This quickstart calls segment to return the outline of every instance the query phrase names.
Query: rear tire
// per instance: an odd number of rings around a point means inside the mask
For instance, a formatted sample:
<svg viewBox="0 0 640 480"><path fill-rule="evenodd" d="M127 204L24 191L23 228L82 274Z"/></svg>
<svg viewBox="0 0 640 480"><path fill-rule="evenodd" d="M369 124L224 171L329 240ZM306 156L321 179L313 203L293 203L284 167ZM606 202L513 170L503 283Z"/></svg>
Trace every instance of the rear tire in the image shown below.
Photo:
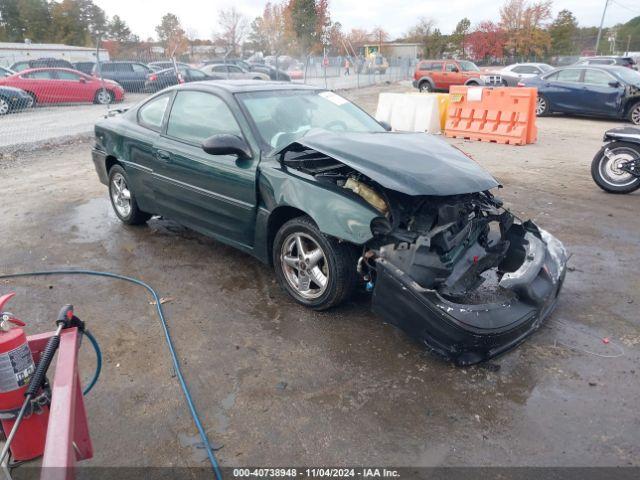
<svg viewBox="0 0 640 480"><path fill-rule="evenodd" d="M128 225L139 225L144 223L151 218L152 215L139 209L134 192L130 188L131 183L125 170L119 165L114 165L109 171L109 195L113 209L119 220Z"/></svg>
<svg viewBox="0 0 640 480"><path fill-rule="evenodd" d="M547 98L543 95L542 94L538 94L536 106L536 115L540 117L546 116L550 113L549 102Z"/></svg>
<svg viewBox="0 0 640 480"><path fill-rule="evenodd" d="M276 277L280 284L295 301L314 310L324 310L340 304L352 294L357 282L357 250L355 246L324 235L309 216L301 216L288 221L277 232L274 239L272 256ZM302 256L298 246L302 244Z"/></svg>
<svg viewBox="0 0 640 480"><path fill-rule="evenodd" d="M624 142L613 142L606 145L597 153L592 162L591 169L591 174L593 179L598 186L609 193L623 194L632 192L640 188L640 178L634 176L619 169L617 165L620 162L627 161L634 157L640 157L640 145ZM609 158L604 154L607 149L609 150Z"/></svg>

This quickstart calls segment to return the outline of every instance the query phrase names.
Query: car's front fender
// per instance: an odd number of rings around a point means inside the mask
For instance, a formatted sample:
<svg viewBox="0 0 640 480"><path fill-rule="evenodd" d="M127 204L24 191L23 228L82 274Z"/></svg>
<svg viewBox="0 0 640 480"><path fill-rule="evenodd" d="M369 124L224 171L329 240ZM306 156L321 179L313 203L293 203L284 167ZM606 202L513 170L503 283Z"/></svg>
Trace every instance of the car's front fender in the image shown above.
<svg viewBox="0 0 640 480"><path fill-rule="evenodd" d="M320 183L314 179L299 172L289 171L274 164L262 165L259 174L259 190L261 201L268 212L272 212L283 206L292 207L302 211L311 217L323 233L348 242L361 245L372 239L371 224L373 219L382 215L363 200L351 197L349 193L334 186Z"/></svg>

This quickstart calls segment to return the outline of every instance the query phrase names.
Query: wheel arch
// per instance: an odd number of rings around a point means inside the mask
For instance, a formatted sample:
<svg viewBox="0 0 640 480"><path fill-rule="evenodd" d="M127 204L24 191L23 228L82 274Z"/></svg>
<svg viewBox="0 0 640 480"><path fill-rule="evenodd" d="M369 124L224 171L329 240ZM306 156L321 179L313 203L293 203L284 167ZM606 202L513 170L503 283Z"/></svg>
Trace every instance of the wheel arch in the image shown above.
<svg viewBox="0 0 640 480"><path fill-rule="evenodd" d="M435 85L432 78L427 76L424 76L420 78L418 82L418 87L419 89L421 85L425 83L425 82L430 84L432 89L435 90Z"/></svg>
<svg viewBox="0 0 640 480"><path fill-rule="evenodd" d="M306 212L298 208L286 205L282 205L277 207L273 210L270 213L267 220L266 235L266 250L268 253L268 260L269 264L273 265L273 258L271 254L276 233L286 222L292 219L304 216L308 216L311 218Z"/></svg>
<svg viewBox="0 0 640 480"><path fill-rule="evenodd" d="M625 105L624 112L624 116L626 117L631 111L634 107L640 104L640 96L636 97L633 97L628 100L627 101Z"/></svg>

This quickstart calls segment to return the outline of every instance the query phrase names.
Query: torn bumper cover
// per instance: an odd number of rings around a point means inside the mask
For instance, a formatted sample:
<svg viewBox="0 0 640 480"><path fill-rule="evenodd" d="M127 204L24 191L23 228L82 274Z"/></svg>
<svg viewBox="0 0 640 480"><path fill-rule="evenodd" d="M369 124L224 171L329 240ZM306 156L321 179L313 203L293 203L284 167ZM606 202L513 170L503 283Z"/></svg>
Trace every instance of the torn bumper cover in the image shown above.
<svg viewBox="0 0 640 480"><path fill-rule="evenodd" d="M542 322L553 310L565 276L567 257L564 247L556 238L529 222L529 228L521 231L520 249L521 264L511 271L501 272L496 289L507 294L495 296L500 300L487 303L456 303L437 290L421 287L410 275L394 264L394 257L382 255L376 258L376 282L373 294L373 310L388 322L400 328L423 343L433 352L460 365L469 365L488 360L520 344L528 336L538 329Z"/></svg>

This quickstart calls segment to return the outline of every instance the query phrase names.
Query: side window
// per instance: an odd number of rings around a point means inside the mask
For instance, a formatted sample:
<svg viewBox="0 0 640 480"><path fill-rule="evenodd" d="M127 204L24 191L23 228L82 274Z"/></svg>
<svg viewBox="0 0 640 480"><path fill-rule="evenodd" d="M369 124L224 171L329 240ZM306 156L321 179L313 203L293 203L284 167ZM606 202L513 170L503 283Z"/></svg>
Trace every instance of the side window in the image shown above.
<svg viewBox="0 0 640 480"><path fill-rule="evenodd" d="M458 70L456 65L452 63L447 63L445 67L445 70L448 72L455 72Z"/></svg>
<svg viewBox="0 0 640 480"><path fill-rule="evenodd" d="M211 71L216 72L223 72L223 73L227 71L225 66L223 65L214 65L216 66L212 67Z"/></svg>
<svg viewBox="0 0 640 480"><path fill-rule="evenodd" d="M177 93L169 117L166 135L182 140L199 144L207 138L215 134L231 134L242 136L240 129L231 111L224 101L215 95L203 92L193 91L182 91Z"/></svg>
<svg viewBox="0 0 640 480"><path fill-rule="evenodd" d="M147 67L141 64L131 64L133 71L137 73L147 73L148 71Z"/></svg>
<svg viewBox="0 0 640 480"><path fill-rule="evenodd" d="M431 64L430 72L431 71L442 71L443 67L443 62L435 62Z"/></svg>
<svg viewBox="0 0 640 480"><path fill-rule="evenodd" d="M432 63L424 62L420 64L419 69L421 71L429 71Z"/></svg>
<svg viewBox="0 0 640 480"><path fill-rule="evenodd" d="M187 69L189 77L194 80L202 80L206 79L207 75L202 72L198 70L192 69Z"/></svg>
<svg viewBox="0 0 640 480"><path fill-rule="evenodd" d="M116 64L110 63L105 63L100 66L103 73L104 72L112 72L116 71L115 66L116 68ZM97 71L97 66L96 69Z"/></svg>
<svg viewBox="0 0 640 480"><path fill-rule="evenodd" d="M523 74L535 74L539 73L539 71L536 67L532 66L520 66L513 68L512 72Z"/></svg>
<svg viewBox="0 0 640 480"><path fill-rule="evenodd" d="M127 63L120 63L116 64L113 64L116 66L115 71L119 72L123 72L130 73L133 71L132 65Z"/></svg>
<svg viewBox="0 0 640 480"><path fill-rule="evenodd" d="M143 126L158 131L161 129L163 119L166 108L170 98L169 93L155 98L141 107L138 112L138 122Z"/></svg>
<svg viewBox="0 0 640 480"><path fill-rule="evenodd" d="M63 71L57 71L56 74L58 79L60 80L79 81L81 77L77 74L71 72Z"/></svg>
<svg viewBox="0 0 640 480"><path fill-rule="evenodd" d="M573 83L580 82L580 78L582 73L582 69L568 69L559 71L556 80L562 82L569 82Z"/></svg>
<svg viewBox="0 0 640 480"><path fill-rule="evenodd" d="M33 79L51 79L53 78L50 71L35 71L35 72L31 72L23 75L22 77L24 78Z"/></svg>
<svg viewBox="0 0 640 480"><path fill-rule="evenodd" d="M615 79L605 72L598 70L590 69L586 69L584 77L584 83L589 84L604 86L608 86L609 82L615 81L613 80Z"/></svg>
<svg viewBox="0 0 640 480"><path fill-rule="evenodd" d="M231 65L229 65L228 68L230 73L242 73L242 69L239 68L239 67Z"/></svg>

